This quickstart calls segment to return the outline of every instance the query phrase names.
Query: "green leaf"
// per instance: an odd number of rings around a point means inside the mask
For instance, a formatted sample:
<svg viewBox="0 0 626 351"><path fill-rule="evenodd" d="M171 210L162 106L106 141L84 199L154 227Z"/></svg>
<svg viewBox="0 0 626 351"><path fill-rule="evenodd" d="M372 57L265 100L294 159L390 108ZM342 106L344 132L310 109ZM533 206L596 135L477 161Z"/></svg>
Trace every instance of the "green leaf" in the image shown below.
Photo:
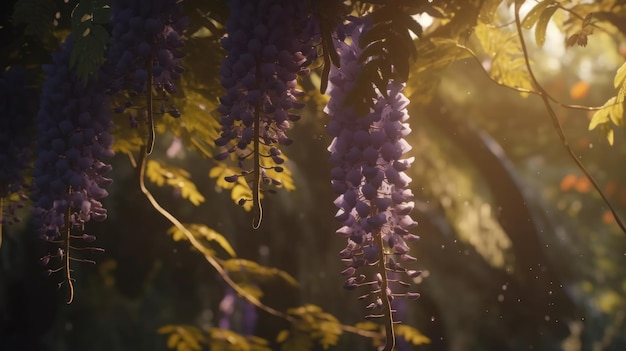
<svg viewBox="0 0 626 351"><path fill-rule="evenodd" d="M617 88L621 88L624 84L624 82L626 78L626 63L623 63L619 68L614 78L614 87Z"/></svg>
<svg viewBox="0 0 626 351"><path fill-rule="evenodd" d="M547 7L547 6L555 3L551 0L547 0L539 3L534 7L528 13L521 23L523 28L528 30L532 28L539 19L541 15Z"/></svg>
<svg viewBox="0 0 626 351"><path fill-rule="evenodd" d="M558 4L552 3L547 6L547 7L541 14L537 22L535 30L535 37L537 45L541 48L545 42L545 38L548 24L551 18L555 12L558 8Z"/></svg>
<svg viewBox="0 0 626 351"><path fill-rule="evenodd" d="M24 32L27 35L42 38L51 36L54 28L53 23L56 10L54 2L47 0L18 0L13 7L13 12L11 17L14 22L18 24L26 24Z"/></svg>
<svg viewBox="0 0 626 351"><path fill-rule="evenodd" d="M95 76L98 70L105 60L104 56L109 37L109 33L101 24L109 23L110 15L110 6L109 1L101 0L81 0L75 7L72 12L72 32L75 40L70 63L79 78L86 83L90 76Z"/></svg>

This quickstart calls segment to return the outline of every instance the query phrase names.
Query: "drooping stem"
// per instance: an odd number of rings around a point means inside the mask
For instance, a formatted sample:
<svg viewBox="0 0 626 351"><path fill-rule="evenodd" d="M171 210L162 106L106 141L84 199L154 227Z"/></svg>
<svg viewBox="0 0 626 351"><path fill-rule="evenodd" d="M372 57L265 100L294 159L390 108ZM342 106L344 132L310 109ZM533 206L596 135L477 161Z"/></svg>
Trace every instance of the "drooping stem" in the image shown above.
<svg viewBox="0 0 626 351"><path fill-rule="evenodd" d="M68 203L68 208L66 209L64 221L64 226L62 230L62 234L63 238L65 252L64 253L64 265L65 279L68 286L69 292L68 300L66 302L68 305L72 303L74 296L74 289L72 280L71 275L70 256L71 224L70 218L71 214L71 208ZM68 194L71 194L72 190L70 186L68 189Z"/></svg>
<svg viewBox="0 0 626 351"><path fill-rule="evenodd" d="M262 303L259 299L250 294L232 279L224 268L220 259L214 256L177 218L160 205L160 204L145 185L145 172L147 157L145 150L140 150L138 164L137 163L140 189L149 201L155 210L181 231L190 242L192 246L200 252L208 263L214 268L220 277L227 284L242 298L251 304L269 314L292 323L296 322L296 318L286 313L282 312ZM342 325L340 327L342 331L351 333L376 340L380 338L381 334L377 332L358 328L350 325Z"/></svg>
<svg viewBox="0 0 626 351"><path fill-rule="evenodd" d="M253 199L253 220L252 225L254 229L259 229L262 220L263 214L262 206L260 198L261 186L261 181L260 148L260 124L261 120L260 116L261 104L260 98L255 107L253 127L253 146L254 150L253 159L253 187L252 191ZM255 72L257 89L260 89L260 65L257 63Z"/></svg>
<svg viewBox="0 0 626 351"><path fill-rule="evenodd" d="M151 154L154 148L155 140L155 129L154 125L153 104L153 98L152 94L153 80L152 63L153 59L151 55L146 64L147 75L146 100L146 105L148 124L148 139L147 143L146 152L149 156Z"/></svg>
<svg viewBox="0 0 626 351"><path fill-rule="evenodd" d="M395 333L394 328L393 313L389 297L386 295L389 288L389 283L387 275L387 271L385 265L385 255L382 234L382 230L378 230L374 235L374 240L378 253L379 260L376 265L377 270L381 277L379 297L381 299L382 305L386 339L385 345L383 351L390 351L394 350L395 344ZM377 210L374 205L372 208L372 215L376 214Z"/></svg>

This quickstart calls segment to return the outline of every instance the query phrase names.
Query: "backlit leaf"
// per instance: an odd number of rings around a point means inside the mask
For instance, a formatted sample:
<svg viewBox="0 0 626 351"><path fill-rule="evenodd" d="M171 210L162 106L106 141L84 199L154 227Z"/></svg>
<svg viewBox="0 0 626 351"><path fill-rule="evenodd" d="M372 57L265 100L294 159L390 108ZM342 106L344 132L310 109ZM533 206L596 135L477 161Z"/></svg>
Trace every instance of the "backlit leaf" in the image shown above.
<svg viewBox="0 0 626 351"><path fill-rule="evenodd" d="M223 235L212 229L202 224L197 224L193 223L191 224L184 224L185 228L186 228L193 234L195 238L200 239L204 239L210 242L215 242L227 252L231 257L235 257L236 254L230 243ZM174 241L187 240L186 235L179 229L175 226L173 226L166 232L172 235Z"/></svg>
<svg viewBox="0 0 626 351"><path fill-rule="evenodd" d="M611 108L616 102L616 97L612 97L604 104L600 110L596 111L592 117L589 125L587 130L593 130L598 126L609 122L610 118L609 117L609 113Z"/></svg>
<svg viewBox="0 0 626 351"><path fill-rule="evenodd" d="M289 309L287 313L297 318L292 324L291 330L287 333L282 332L281 338L286 338L281 348L283 350L310 350L314 341L321 345L323 349L327 349L331 346L336 345L342 333L341 325L334 315L325 312L317 305L307 304L296 308Z"/></svg>
<svg viewBox="0 0 626 351"><path fill-rule="evenodd" d="M416 329L408 325L404 324L397 324L395 328L396 335L401 337L412 344L417 346L425 344L429 344L431 342L429 338L424 335Z"/></svg>
<svg viewBox="0 0 626 351"><path fill-rule="evenodd" d="M545 38L548 24L551 18L554 13L558 8L557 4L551 2L541 14L537 22L535 29L535 36L536 42L538 47L542 47L545 42Z"/></svg>
<svg viewBox="0 0 626 351"><path fill-rule="evenodd" d="M148 179L159 186L167 185L179 190L182 197L189 200L193 205L198 206L205 201L204 197L197 189L194 183L190 181L190 174L185 170L180 168L165 164L159 161L153 160L148 160L146 168L146 175Z"/></svg>
<svg viewBox="0 0 626 351"><path fill-rule="evenodd" d="M167 347L173 350L180 351L198 351L203 350L202 344L206 344L206 339L200 330L194 326L180 325L167 325L158 329L156 333L163 334L170 334L167 340Z"/></svg>
<svg viewBox="0 0 626 351"><path fill-rule="evenodd" d="M268 346L267 340L254 336L244 336L228 329L216 328L211 328L209 331L209 342L211 346L211 351L272 351Z"/></svg>
<svg viewBox="0 0 626 351"><path fill-rule="evenodd" d="M252 280L260 283L272 281L278 278L292 286L296 287L299 285L296 279L284 271L276 268L263 266L253 261L238 258L236 259L229 259L224 262L223 266L225 270L232 274L237 275L241 278L245 278L247 280Z"/></svg>
<svg viewBox="0 0 626 351"><path fill-rule="evenodd" d="M276 338L276 342L279 343L283 343L289 336L289 330L285 330L287 329L280 331Z"/></svg>
<svg viewBox="0 0 626 351"><path fill-rule="evenodd" d="M523 20L521 24L524 29L529 29L533 27L538 21L540 17L548 5L554 4L554 1L549 0L545 1L539 3L531 9Z"/></svg>
<svg viewBox="0 0 626 351"><path fill-rule="evenodd" d="M614 78L614 87L617 88L621 88L626 78L626 62L619 67L619 68Z"/></svg>
<svg viewBox="0 0 626 351"><path fill-rule="evenodd" d="M612 123L616 126L623 126L624 124L624 103L623 99L616 99L618 102L611 107L609 113L609 117Z"/></svg>
<svg viewBox="0 0 626 351"><path fill-rule="evenodd" d="M495 28L480 22L475 28L474 32L485 52L488 56L492 58L490 76L495 80L504 85L522 88L532 90L533 88L530 77L527 71L524 57L515 32L511 30L505 30L501 28ZM528 94L520 94L525 97Z"/></svg>

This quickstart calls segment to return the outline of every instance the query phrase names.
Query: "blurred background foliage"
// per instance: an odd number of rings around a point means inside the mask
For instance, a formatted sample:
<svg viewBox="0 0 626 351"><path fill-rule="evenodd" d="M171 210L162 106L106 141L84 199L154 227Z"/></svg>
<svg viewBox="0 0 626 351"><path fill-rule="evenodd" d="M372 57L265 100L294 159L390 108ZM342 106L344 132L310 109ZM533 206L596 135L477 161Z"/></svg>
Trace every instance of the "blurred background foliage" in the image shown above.
<svg viewBox="0 0 626 351"><path fill-rule="evenodd" d="M116 116L116 153L111 194L104 202L110 218L87 228L106 251L97 257L98 264L75 266L77 296L71 305L65 306L65 293L38 263L43 251L27 223L3 229L3 243L0 253L0 350L265 350L308 349L367 350L380 341L345 333L333 339L340 323L374 331L377 327L363 322L364 310L353 292L343 290L342 265L337 254L345 242L336 236L326 148L331 141L323 130L328 118L321 112L326 99L318 93L320 69L300 84L309 92L303 117L290 132L295 142L285 151L289 156L283 176L284 189L264 197L264 219L260 230L251 230L251 215L235 203L248 189L245 184L219 185L229 166L212 161L213 141L219 130L214 110L222 93L218 75L222 52L219 43L228 9L223 1L187 0L184 11L191 18L185 46L185 72L175 104L182 112L182 118L159 117L157 146L146 168L147 186L162 205L183 223L192 223L193 235L234 274L233 279L265 304L293 316L310 316L295 324L259 310L255 325L246 325L250 305L235 295L187 238L156 212L139 188L135 163L143 135L127 128L124 116ZM416 17L426 31L416 43L418 57L412 64L407 89L411 92L410 121L413 132L408 138L415 161L409 172L417 202L414 214L421 240L411 247L418 260L414 267L425 271L415 281L422 298L403 307L402 323L422 332L397 332L421 347L400 342L398 350L626 350L626 239L601 198L564 150L541 98L496 84L532 89L515 29L510 1L468 1L432 0L438 12ZM624 33L612 18L626 19L620 1L598 1L529 1L520 8L523 16L538 4L563 6L550 17L542 47L538 48L532 28L526 32L533 69L543 87L561 103L599 107L616 94L613 78L626 57ZM0 13L0 63L3 68L20 62L36 73L71 27L71 13L78 1L3 1ZM572 148L596 179L619 213L626 213L626 147L623 126L614 126L614 145L608 145L606 131L587 130L594 111L553 105ZM592 11L600 13L586 47L566 47L565 40L583 30L575 24ZM225 298L232 297L230 314L224 311ZM219 324L223 318L230 319L226 329ZM41 84L40 71L32 84ZM29 17L33 11L44 17Z"/></svg>

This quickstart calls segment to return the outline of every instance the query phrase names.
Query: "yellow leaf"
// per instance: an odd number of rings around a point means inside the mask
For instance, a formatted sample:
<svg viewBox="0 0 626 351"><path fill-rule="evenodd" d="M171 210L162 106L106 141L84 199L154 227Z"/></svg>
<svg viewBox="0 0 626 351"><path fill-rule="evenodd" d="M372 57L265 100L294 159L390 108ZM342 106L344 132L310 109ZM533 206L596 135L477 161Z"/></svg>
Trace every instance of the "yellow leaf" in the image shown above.
<svg viewBox="0 0 626 351"><path fill-rule="evenodd" d="M282 183L281 187L282 187L289 191L295 190L295 186L292 177L292 173L286 165L288 161L288 159L284 152L279 156L284 159L285 163L280 165L283 169L281 172L277 172L273 169L274 163L271 158L266 157L262 157L260 162L262 167L266 168L266 173L268 177L275 179ZM266 145L260 144L260 152L263 154L269 154L270 147Z"/></svg>
<svg viewBox="0 0 626 351"><path fill-rule="evenodd" d="M148 160L145 173L148 179L154 183L159 186L163 186L165 183L165 178L161 173L161 169L160 164L156 161L152 160Z"/></svg>
<svg viewBox="0 0 626 351"><path fill-rule="evenodd" d="M166 184L181 191L181 196L189 201L196 206L198 206L206 200L198 190L194 183L190 181L190 174L186 170L169 165L163 163L155 160L148 160L146 168L146 175L149 180L160 186Z"/></svg>
<svg viewBox="0 0 626 351"><path fill-rule="evenodd" d="M178 334L172 333L168 338L167 343L167 347L171 349L172 349L176 348L179 343L181 336Z"/></svg>
<svg viewBox="0 0 626 351"><path fill-rule="evenodd" d="M617 103L612 106L609 111L609 117L612 123L617 126L623 126L624 122L624 102L618 100Z"/></svg>
<svg viewBox="0 0 626 351"><path fill-rule="evenodd" d="M557 9L558 5L554 3L550 3L552 4L547 5L546 9L542 12L537 22L535 29L535 34L536 42L538 47L542 47L545 41L545 37L547 29L547 26L552 16Z"/></svg>
<svg viewBox="0 0 626 351"><path fill-rule="evenodd" d="M521 23L523 28L528 30L532 28L539 19L541 15L547 7L549 5L555 3L552 1L544 1L539 3L534 7L528 13Z"/></svg>
<svg viewBox="0 0 626 351"><path fill-rule="evenodd" d="M213 241L220 245L231 257L235 257L237 255L227 239L222 235L216 231L202 224L189 224L188 226L190 230L195 236L204 238L209 241Z"/></svg>
<svg viewBox="0 0 626 351"><path fill-rule="evenodd" d="M224 168L220 166L216 166L212 168L211 169L209 172L209 177L212 178L216 178L220 176L223 172Z"/></svg>
<svg viewBox="0 0 626 351"><path fill-rule="evenodd" d="M412 327L405 324L397 324L395 330L396 330L396 334L402 337L407 341L414 345L430 344L430 339L418 330Z"/></svg>
<svg viewBox="0 0 626 351"><path fill-rule="evenodd" d="M167 233L171 235L173 240L176 241L186 240L187 238L184 233L175 226L174 226L169 229L168 229Z"/></svg>
<svg viewBox="0 0 626 351"><path fill-rule="evenodd" d="M474 32L482 47L485 52L492 60L489 74L495 80L504 85L532 90L533 88L530 77L527 71L524 56L518 41L516 40L517 34L511 31L494 28L481 22L476 25ZM525 97L528 94L521 94Z"/></svg>
<svg viewBox="0 0 626 351"><path fill-rule="evenodd" d="M176 328L176 326L172 325L166 325L162 327L161 326L158 330L157 328L157 333L162 334L166 334L174 332Z"/></svg>
<svg viewBox="0 0 626 351"><path fill-rule="evenodd" d="M614 87L617 88L623 87L622 86L626 77L626 62L619 67L619 68L614 78Z"/></svg>
<svg viewBox="0 0 626 351"><path fill-rule="evenodd" d="M242 259L230 259L225 261L223 265L224 269L234 274L238 274L246 276L251 280L255 280L259 282L271 281L276 278L280 278L287 283L295 287L299 285L297 281L290 275L286 272L276 268L261 265L253 261Z"/></svg>
<svg viewBox="0 0 626 351"><path fill-rule="evenodd" d="M610 108L616 103L616 97L611 97L602 107L601 109L596 111L592 117L589 125L588 130L593 130L598 126L609 122L610 118L609 117Z"/></svg>
<svg viewBox="0 0 626 351"><path fill-rule="evenodd" d="M289 336L289 330L285 330L287 329L280 331L276 338L276 342L279 343L283 343Z"/></svg>

